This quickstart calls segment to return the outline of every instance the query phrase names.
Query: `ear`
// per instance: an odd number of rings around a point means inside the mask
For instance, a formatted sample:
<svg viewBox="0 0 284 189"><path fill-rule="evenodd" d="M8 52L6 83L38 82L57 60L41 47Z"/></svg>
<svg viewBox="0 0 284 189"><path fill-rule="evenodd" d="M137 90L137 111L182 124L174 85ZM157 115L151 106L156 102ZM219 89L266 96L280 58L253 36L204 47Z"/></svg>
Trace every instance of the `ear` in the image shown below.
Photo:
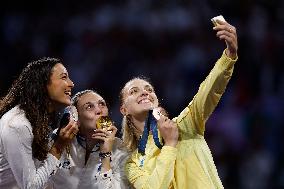
<svg viewBox="0 0 284 189"><path fill-rule="evenodd" d="M122 115L126 116L127 115L127 111L124 105L120 106L120 111Z"/></svg>

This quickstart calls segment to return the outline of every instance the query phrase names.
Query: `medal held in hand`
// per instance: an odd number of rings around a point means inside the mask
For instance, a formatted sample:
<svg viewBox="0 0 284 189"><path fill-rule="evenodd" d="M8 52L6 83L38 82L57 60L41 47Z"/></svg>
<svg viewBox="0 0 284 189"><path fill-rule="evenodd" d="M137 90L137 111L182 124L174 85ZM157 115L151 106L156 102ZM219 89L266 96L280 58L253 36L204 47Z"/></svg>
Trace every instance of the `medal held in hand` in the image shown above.
<svg viewBox="0 0 284 189"><path fill-rule="evenodd" d="M58 137L61 129L67 126L71 119L77 122L78 120L78 114L77 110L75 106L72 105L65 108L59 113L58 128L55 135L52 136L53 140L55 141ZM70 160L71 156L71 149L70 144L67 144L65 149L66 155L67 156L63 157L63 161L62 168L69 169L71 168L71 164Z"/></svg>
<svg viewBox="0 0 284 189"><path fill-rule="evenodd" d="M58 120L56 125L56 129L54 130L52 136L51 134L51 138L55 141L59 135L61 129L68 125L69 121L70 123L70 119L71 119L77 122L78 120L78 114L77 110L75 106L72 105L65 108L60 112L59 112L58 116Z"/></svg>
<svg viewBox="0 0 284 189"><path fill-rule="evenodd" d="M74 121L78 121L78 114L77 110L75 106L70 106L66 107L63 111L63 112L60 113L60 116L59 121L60 119L59 126L59 131L62 127L63 128L69 123L70 119L73 119Z"/></svg>
<svg viewBox="0 0 284 189"><path fill-rule="evenodd" d="M96 122L96 128L98 129L102 129L107 131L108 129L109 131L109 127L113 125L113 123L109 116L101 116Z"/></svg>

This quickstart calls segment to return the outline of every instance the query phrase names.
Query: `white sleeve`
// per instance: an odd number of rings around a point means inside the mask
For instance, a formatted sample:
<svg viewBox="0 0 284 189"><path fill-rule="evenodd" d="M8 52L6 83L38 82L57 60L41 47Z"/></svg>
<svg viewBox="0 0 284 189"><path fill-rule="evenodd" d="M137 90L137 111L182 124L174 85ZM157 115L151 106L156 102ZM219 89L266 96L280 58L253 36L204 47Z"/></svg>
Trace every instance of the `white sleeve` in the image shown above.
<svg viewBox="0 0 284 189"><path fill-rule="evenodd" d="M33 137L32 132L27 125L19 125L15 126L5 125L6 128L3 131L2 140L3 146L7 160L15 178L20 188L27 189L32 189L43 188L46 183L51 175L54 174L60 165L60 161L55 157L51 154L47 154L47 159L39 163L39 167L35 165L35 161L32 156L32 146L31 148Z"/></svg>
<svg viewBox="0 0 284 189"><path fill-rule="evenodd" d="M114 154L112 156L111 169L108 171L101 170L101 171L96 174L96 178L98 182L98 188L101 189L124 189L129 188L130 185L125 174L124 168L126 160L127 160L128 156L129 155L125 152L120 150L116 150Z"/></svg>

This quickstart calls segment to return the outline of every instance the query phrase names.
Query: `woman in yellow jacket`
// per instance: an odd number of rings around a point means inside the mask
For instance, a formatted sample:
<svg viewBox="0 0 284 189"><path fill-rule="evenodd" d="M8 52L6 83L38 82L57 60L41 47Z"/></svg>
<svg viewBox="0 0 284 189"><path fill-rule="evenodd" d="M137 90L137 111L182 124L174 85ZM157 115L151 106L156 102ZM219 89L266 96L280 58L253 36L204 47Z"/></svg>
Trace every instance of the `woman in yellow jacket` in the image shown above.
<svg viewBox="0 0 284 189"><path fill-rule="evenodd" d="M143 137L142 137L149 110L158 107L158 100L152 85L147 80L140 78L134 78L126 83L120 94L121 102L120 110L123 115L123 140L127 148L133 152L125 166L126 175L135 188L145 188L158 189L177 188L181 189L198 188L202 189L223 188L222 183L218 175L213 159L212 155L204 138L205 124L210 115L218 104L221 96L224 92L227 84L231 77L235 63L237 59L237 49L238 49L236 28L226 22L218 21L218 25L213 28L217 33L218 38L225 41L227 46L222 55L206 78L201 84L197 93L185 109L176 117L172 120L176 123L174 124L164 116L158 122L157 127L159 131L155 135L155 130L150 130L147 140L146 146L142 144L142 154L140 148ZM163 146L159 145L162 141L162 137L164 141Z"/></svg>

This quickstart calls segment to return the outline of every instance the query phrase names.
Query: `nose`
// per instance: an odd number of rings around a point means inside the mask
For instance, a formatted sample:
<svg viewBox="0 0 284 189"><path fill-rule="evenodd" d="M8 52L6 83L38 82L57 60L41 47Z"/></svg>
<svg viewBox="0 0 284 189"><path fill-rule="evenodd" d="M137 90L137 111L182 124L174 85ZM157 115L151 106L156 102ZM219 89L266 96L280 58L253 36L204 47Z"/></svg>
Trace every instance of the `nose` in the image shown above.
<svg viewBox="0 0 284 189"><path fill-rule="evenodd" d="M149 92L145 89L143 89L141 95L142 96L148 96L149 94Z"/></svg>
<svg viewBox="0 0 284 189"><path fill-rule="evenodd" d="M103 112L101 107L98 105L96 105L95 108L95 114L98 115L102 115Z"/></svg>
<svg viewBox="0 0 284 189"><path fill-rule="evenodd" d="M69 87L73 88L74 86L74 84L72 80L70 78L68 83Z"/></svg>

